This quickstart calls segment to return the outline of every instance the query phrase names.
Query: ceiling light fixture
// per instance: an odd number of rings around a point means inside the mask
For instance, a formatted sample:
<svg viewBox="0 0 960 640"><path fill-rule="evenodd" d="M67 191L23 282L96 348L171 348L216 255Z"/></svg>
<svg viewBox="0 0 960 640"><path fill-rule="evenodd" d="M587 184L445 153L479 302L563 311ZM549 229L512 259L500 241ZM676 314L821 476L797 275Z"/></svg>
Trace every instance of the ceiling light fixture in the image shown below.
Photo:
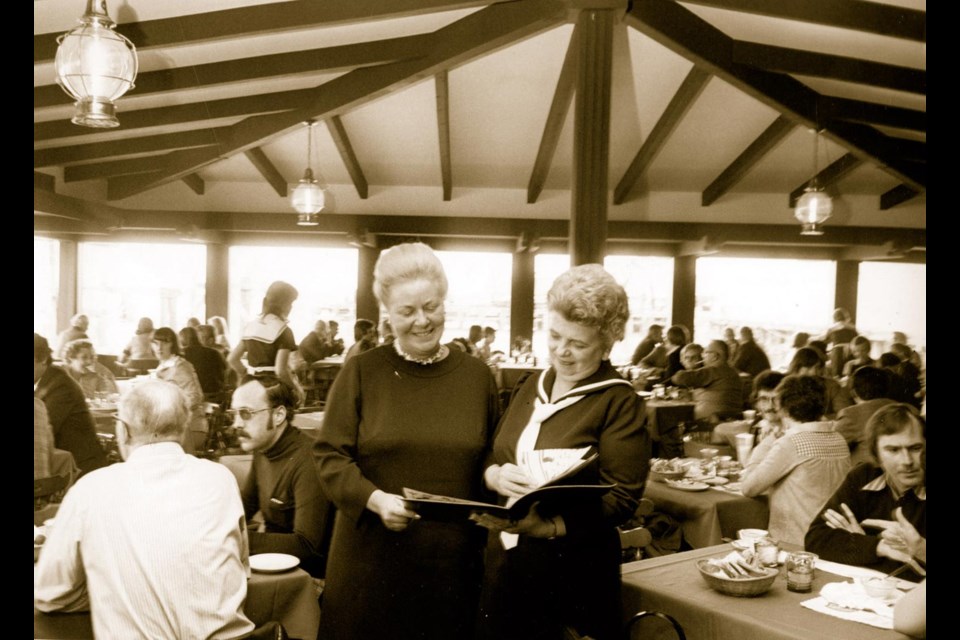
<svg viewBox="0 0 960 640"><path fill-rule="evenodd" d="M115 31L116 23L107 15L106 0L88 0L85 14L78 21L78 26L59 37L55 63L58 84L76 101L72 122L78 125L97 128L113 128L119 126L114 102L132 88L138 71L138 61L135 48L131 41Z"/></svg>
<svg viewBox="0 0 960 640"><path fill-rule="evenodd" d="M319 222L319 214L329 203L329 191L325 182L316 178L312 168L313 129L316 123L309 120L306 124L308 129L307 152L307 166L303 176L291 192L290 199L291 205L299 214L297 224L303 226L316 226Z"/></svg>
<svg viewBox="0 0 960 640"><path fill-rule="evenodd" d="M801 235L808 235L817 236L824 234L820 227L832 214L833 207L832 198L819 186L818 173L819 175L818 160L819 142L820 134L819 130L814 130L813 163L814 174L803 194L797 201L795 209L795 216L802 225Z"/></svg>

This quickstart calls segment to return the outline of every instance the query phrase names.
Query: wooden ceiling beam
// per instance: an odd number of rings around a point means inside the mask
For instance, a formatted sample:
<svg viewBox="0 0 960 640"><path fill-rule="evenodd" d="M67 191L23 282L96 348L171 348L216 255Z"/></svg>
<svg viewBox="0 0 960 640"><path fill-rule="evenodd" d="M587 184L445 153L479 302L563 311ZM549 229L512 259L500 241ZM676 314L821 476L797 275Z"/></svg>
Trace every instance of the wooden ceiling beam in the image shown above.
<svg viewBox="0 0 960 640"><path fill-rule="evenodd" d="M286 198L289 190L288 182L266 155L262 148L257 147L246 150L244 153L249 160L267 182L281 198Z"/></svg>
<svg viewBox="0 0 960 640"><path fill-rule="evenodd" d="M140 51L151 48L220 40L226 38L299 30L307 28L388 18L418 15L442 11L486 6L508 0L392 0L388 2L377 0L292 0L283 2L243 7L175 17L119 24L115 30L128 37ZM57 39L63 32L54 32L34 35L34 64L52 62L57 50Z"/></svg>
<svg viewBox="0 0 960 640"><path fill-rule="evenodd" d="M925 95L926 91L926 71L917 69L854 58L742 41L734 41L732 61L736 64L744 64L769 71L830 79Z"/></svg>
<svg viewBox="0 0 960 640"><path fill-rule="evenodd" d="M816 174L817 175L796 188L789 194L788 207L792 209L795 208L797 200L802 196L805 190L813 185L815 181L818 186L822 189L826 189L839 181L848 174L862 164L862 160L849 152Z"/></svg>
<svg viewBox="0 0 960 640"><path fill-rule="evenodd" d="M135 87L125 96L135 97L170 91L193 89L214 85L255 80L322 71L331 72L343 71L359 67L385 63L423 55L423 47L427 38L424 34L391 39L223 61L138 73ZM67 95L58 84L34 87L34 109L72 103L74 99Z"/></svg>
<svg viewBox="0 0 960 640"><path fill-rule="evenodd" d="M312 95L314 88L304 89L182 104L170 106L126 111L122 111L120 130L131 130L188 123L214 119L268 114L291 109L301 104L306 96ZM82 135L90 135L91 129L75 125L68 119L34 123L34 141L64 138Z"/></svg>
<svg viewBox="0 0 960 640"><path fill-rule="evenodd" d="M575 91L577 72L577 31L575 27L571 36L544 127L537 155L528 184L527 203L532 204L536 202L545 184L562 130L572 103Z"/></svg>
<svg viewBox="0 0 960 640"><path fill-rule="evenodd" d="M761 160L797 126L790 120L784 116L780 116L729 165L703 192L701 200L704 207L708 206L717 200L736 184Z"/></svg>
<svg viewBox="0 0 960 640"><path fill-rule="evenodd" d="M56 193L42 189L34 188L34 205L35 221L40 218L52 216L96 225L101 229L117 228L121 226L126 211L106 204L92 202Z"/></svg>
<svg viewBox="0 0 960 640"><path fill-rule="evenodd" d="M53 192L55 191L56 180L54 176L40 172L34 170L34 183L35 189L42 189Z"/></svg>
<svg viewBox="0 0 960 640"><path fill-rule="evenodd" d="M34 150L34 167L38 167L67 164L91 160L146 153L165 150L216 145L220 129L204 129L198 130L155 135L68 146Z"/></svg>
<svg viewBox="0 0 960 640"><path fill-rule="evenodd" d="M64 167L64 182L69 183L94 179L103 179L121 175L125 175L141 173L148 173L156 170L159 161L164 155L154 155L78 165L71 165Z"/></svg>
<svg viewBox="0 0 960 640"><path fill-rule="evenodd" d="M709 72L700 68L695 64L687 76L644 142L617 185L614 194L614 204L622 204L641 176L646 170L705 87L711 76Z"/></svg>
<svg viewBox="0 0 960 640"><path fill-rule="evenodd" d="M358 194L361 199L368 199L368 183L350 141L343 123L339 116L335 115L326 120L328 130L337 148L341 158L353 182Z"/></svg>
<svg viewBox="0 0 960 640"><path fill-rule="evenodd" d="M842 120L922 132L927 131L926 113L922 111L844 98L826 96L820 99L818 108L821 116L825 120Z"/></svg>
<svg viewBox="0 0 960 640"><path fill-rule="evenodd" d="M888 210L917 196L920 192L907 185L901 184L889 190L881 195L880 200L880 210Z"/></svg>
<svg viewBox="0 0 960 640"><path fill-rule="evenodd" d="M707 23L679 4L668 0L634 0L626 18L628 24L672 51L692 61L719 78L808 128L820 130L823 125L817 111L819 94L789 75L771 72L735 63L732 59L733 40L718 29ZM925 172L919 173L906 161L893 154L886 136L873 128L842 121L830 121L822 130L823 135L861 157L876 164L898 179L918 189L925 189Z"/></svg>
<svg viewBox="0 0 960 640"><path fill-rule="evenodd" d="M197 195L203 196L205 190L205 184L201 177L195 173L183 177L181 180Z"/></svg>
<svg viewBox="0 0 960 640"><path fill-rule="evenodd" d="M298 109L282 113L252 117L225 129L219 145L208 149L191 149L178 152L160 168L159 177L124 176L112 179L108 187L108 199L123 198L179 178L223 157L228 157L290 131L311 119L327 119L435 74L439 69L455 66L562 22L566 17L566 5L558 0L531 0L523 2L497 4L471 14L431 34L430 53L422 58L354 70L314 89Z"/></svg>
<svg viewBox="0 0 960 640"><path fill-rule="evenodd" d="M443 201L450 201L452 197L452 169L450 131L449 100L449 80L447 70L441 70L435 77L435 85L440 167L441 168L442 196Z"/></svg>
<svg viewBox="0 0 960 640"><path fill-rule="evenodd" d="M892 240L910 247L926 247L926 230L917 228L830 226L828 235L817 238L800 236L798 224L744 224L623 221L610 220L608 224L609 241L679 242L700 240L706 236L716 244L722 240L725 250L732 245L756 246L761 249L774 245L814 246L881 245ZM421 237L508 238L513 243L525 232L540 239L542 244L554 240L567 241L569 221L560 219L506 218L339 214L320 217L319 231L348 233L363 229L382 238L390 236ZM251 238L260 238L264 233L299 232L295 224L296 214L286 208L277 210L276 214L235 211L195 212L110 208L123 214L123 228L176 229L189 222L211 231L235 232Z"/></svg>
<svg viewBox="0 0 960 640"><path fill-rule="evenodd" d="M863 0L778 0L774 2L767 0L684 0L688 3L778 18L793 20L917 41L926 43L926 12Z"/></svg>

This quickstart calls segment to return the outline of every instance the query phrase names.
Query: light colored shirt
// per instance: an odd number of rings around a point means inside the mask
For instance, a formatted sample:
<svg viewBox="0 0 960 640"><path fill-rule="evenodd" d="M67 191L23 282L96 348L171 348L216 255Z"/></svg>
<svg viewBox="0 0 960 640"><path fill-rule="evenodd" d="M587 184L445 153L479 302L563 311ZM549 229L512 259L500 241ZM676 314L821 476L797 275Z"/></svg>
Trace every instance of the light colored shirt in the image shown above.
<svg viewBox="0 0 960 640"><path fill-rule="evenodd" d="M137 447L125 462L89 472L66 494L35 569L35 607L42 611L90 611L96 638L235 638L254 629L243 612L249 573L247 531L237 483L230 471L222 465L185 454L178 443L165 442Z"/></svg>
<svg viewBox="0 0 960 640"><path fill-rule="evenodd" d="M741 490L745 496L752 497L768 491L770 515L768 530L775 540L803 546L805 533L813 520L843 481L850 469L850 456L848 447L843 437L834 431L833 423L828 421L795 425L781 438L766 438L753 450L741 480Z"/></svg>

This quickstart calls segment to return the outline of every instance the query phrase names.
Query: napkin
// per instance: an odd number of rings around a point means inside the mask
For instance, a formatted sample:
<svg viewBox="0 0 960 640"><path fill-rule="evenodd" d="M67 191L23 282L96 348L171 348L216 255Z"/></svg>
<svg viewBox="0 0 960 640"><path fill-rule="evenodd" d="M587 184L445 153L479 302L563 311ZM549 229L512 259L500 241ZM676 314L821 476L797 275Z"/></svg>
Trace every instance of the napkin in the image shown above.
<svg viewBox="0 0 960 640"><path fill-rule="evenodd" d="M857 582L837 582L824 585L820 592L820 596L800 603L805 607L815 611L836 617L857 622L884 629L893 629L893 601L884 601L867 595L861 584ZM852 610L837 610L837 606Z"/></svg>

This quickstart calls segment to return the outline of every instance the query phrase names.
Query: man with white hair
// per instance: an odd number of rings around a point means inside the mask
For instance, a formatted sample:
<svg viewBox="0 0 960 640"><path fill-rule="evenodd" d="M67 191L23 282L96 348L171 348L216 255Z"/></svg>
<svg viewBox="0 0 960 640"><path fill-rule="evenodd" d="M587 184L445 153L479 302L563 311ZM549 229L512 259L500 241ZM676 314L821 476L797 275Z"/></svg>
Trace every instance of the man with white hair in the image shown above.
<svg viewBox="0 0 960 640"><path fill-rule="evenodd" d="M155 379L137 385L121 399L116 429L120 452L126 461L84 475L67 493L43 549L35 573L35 607L42 611L90 611L96 638L235 638L250 632L254 626L242 612L247 593L248 549L244 512L236 480L227 467L185 454L180 443L190 420L190 406L184 394L175 384Z"/></svg>
<svg viewBox="0 0 960 640"><path fill-rule="evenodd" d="M693 389L695 405L694 415L697 420L715 424L742 411L742 385L738 372L728 364L728 352L726 343L721 340L711 340L702 352L702 367L690 370L685 369L677 372L671 380L674 385Z"/></svg>

